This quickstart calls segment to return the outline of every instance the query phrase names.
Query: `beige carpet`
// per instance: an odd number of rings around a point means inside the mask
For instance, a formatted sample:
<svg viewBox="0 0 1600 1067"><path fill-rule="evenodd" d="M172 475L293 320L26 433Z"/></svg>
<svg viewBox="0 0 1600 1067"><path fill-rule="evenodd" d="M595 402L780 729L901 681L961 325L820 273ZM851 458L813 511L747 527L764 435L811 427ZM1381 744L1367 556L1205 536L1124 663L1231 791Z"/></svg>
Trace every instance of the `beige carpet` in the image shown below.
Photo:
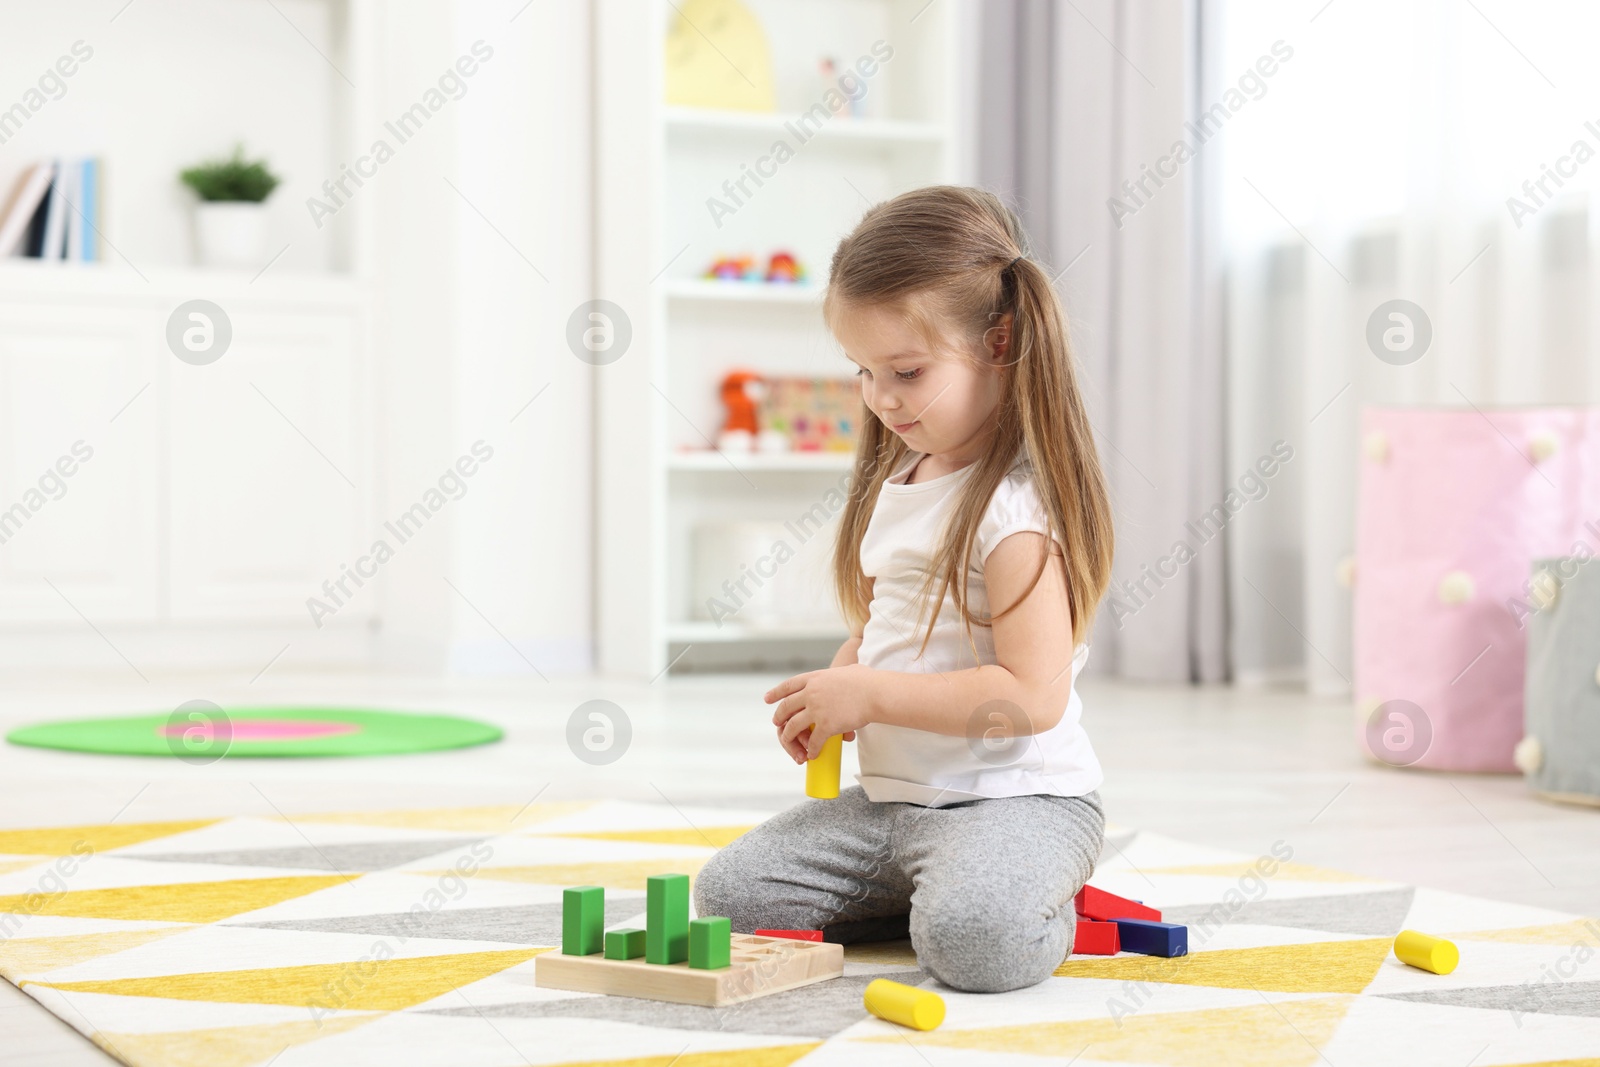
<svg viewBox="0 0 1600 1067"><path fill-rule="evenodd" d="M1189 957L1072 957L1038 987L992 996L954 993L920 972L908 942L850 947L844 978L718 1010L540 989L533 984L534 957L560 943L560 889L580 883L607 887L607 925L642 925L644 879L651 873L694 872L712 852L769 813L608 802L352 813L0 831L0 974L128 1065L496 1065L601 1063L664 1067L863 1063L876 1067L1009 1064L1415 1065L1600 1064L1600 921L1380 881L1298 864L1286 843L1247 857L1133 831L1115 830L1093 884L1150 903L1191 928ZM948 1017L940 1030L918 1035L866 1015L860 990L879 974L935 989L947 999ZM1403 926L1453 938L1461 949L1460 968L1441 977L1400 965L1389 946Z"/></svg>

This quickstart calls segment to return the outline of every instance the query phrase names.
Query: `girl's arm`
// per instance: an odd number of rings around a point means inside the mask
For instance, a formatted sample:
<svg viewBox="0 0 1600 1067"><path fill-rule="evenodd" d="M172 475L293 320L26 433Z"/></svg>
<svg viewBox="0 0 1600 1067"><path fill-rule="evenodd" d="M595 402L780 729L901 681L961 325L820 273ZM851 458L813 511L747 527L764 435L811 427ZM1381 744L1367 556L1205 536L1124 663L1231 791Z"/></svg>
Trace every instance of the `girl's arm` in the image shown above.
<svg viewBox="0 0 1600 1067"><path fill-rule="evenodd" d="M840 647L829 664L830 668L858 664L858 652L863 640L863 635L856 634L847 639Z"/></svg>
<svg viewBox="0 0 1600 1067"><path fill-rule="evenodd" d="M858 652L864 638L864 632L853 632L851 636L842 644L830 663L830 668L858 664ZM867 578L867 592L869 603L872 597L875 585L875 578Z"/></svg>
<svg viewBox="0 0 1600 1067"><path fill-rule="evenodd" d="M839 667L859 664L858 653L864 639L864 633L853 633L841 646L830 663L830 669ZM855 741L855 731L851 730L842 735L846 741ZM868 578L868 596L870 600L875 579Z"/></svg>
<svg viewBox="0 0 1600 1067"><path fill-rule="evenodd" d="M1037 532L1021 532L1005 538L987 557L984 576L992 611L997 611L1023 597L1038 565L1039 554L1048 542L1051 550L1043 575L1017 608L993 622L996 663L952 672L928 674L868 670L859 666L798 675L768 692L767 702L780 701L774 717L786 748L801 758L814 757L827 737L876 721L954 736L978 736L997 725L986 705L1003 700L1019 709L1024 722L1012 724L1017 734L1039 733L1056 725L1064 714L1071 691L1071 666L1074 643L1060 547ZM796 736L815 725L802 753Z"/></svg>

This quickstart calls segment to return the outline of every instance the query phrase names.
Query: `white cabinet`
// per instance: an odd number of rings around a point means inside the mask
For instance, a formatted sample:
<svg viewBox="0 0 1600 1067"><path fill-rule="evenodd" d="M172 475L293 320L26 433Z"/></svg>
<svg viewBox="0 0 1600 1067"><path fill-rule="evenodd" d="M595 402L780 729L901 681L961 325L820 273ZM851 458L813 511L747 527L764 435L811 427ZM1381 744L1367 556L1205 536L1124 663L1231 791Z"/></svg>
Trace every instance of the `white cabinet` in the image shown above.
<svg viewBox="0 0 1600 1067"><path fill-rule="evenodd" d="M364 462L356 397L355 323L348 313L289 313L253 306L231 315L234 337L230 351L218 362L198 367L175 361L170 370L170 420L168 435L170 579L170 613L175 619L309 619L305 603L350 560L371 479Z"/></svg>
<svg viewBox="0 0 1600 1067"><path fill-rule="evenodd" d="M91 268L8 264L0 267L0 575L0 624L311 623L305 605L349 558L373 511L362 290L346 278L259 279L188 272L139 277ZM223 308L233 329L230 346L217 361L199 366L178 359L167 345L167 321L175 308L199 295ZM340 610L341 626L370 617L372 597Z"/></svg>
<svg viewBox="0 0 1600 1067"><path fill-rule="evenodd" d="M152 312L135 308L67 306L8 297L0 298L0 620L79 621L77 612L107 622L155 618L160 610L159 526L161 470L159 369L146 336L159 324Z"/></svg>

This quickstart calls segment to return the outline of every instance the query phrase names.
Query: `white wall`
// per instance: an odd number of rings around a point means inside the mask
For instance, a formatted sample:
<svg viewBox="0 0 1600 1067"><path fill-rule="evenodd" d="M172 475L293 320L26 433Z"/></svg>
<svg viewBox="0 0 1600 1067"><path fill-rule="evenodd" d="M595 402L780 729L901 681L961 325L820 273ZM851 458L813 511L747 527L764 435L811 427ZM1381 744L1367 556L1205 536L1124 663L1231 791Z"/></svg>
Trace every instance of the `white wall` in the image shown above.
<svg viewBox="0 0 1600 1067"><path fill-rule="evenodd" d="M535 3L506 21L526 0L508 6L459 3L456 35L463 41L485 40L496 52L461 109L460 152L454 181L471 205L445 187L457 204L459 298L455 336L458 353L457 439L465 445L482 437L496 452L462 505L451 578L489 622L456 596L452 666L461 671L553 672L587 668L592 659L592 367L573 356L566 343L567 319L576 306L592 298L590 75L590 15L588 2ZM488 623L517 645L512 649Z"/></svg>
<svg viewBox="0 0 1600 1067"><path fill-rule="evenodd" d="M456 458L453 401L459 372L455 333L459 283L456 250L457 210L442 176L455 172L460 104L445 107L407 142L362 191L371 198L372 269L376 301L374 335L381 491L378 515L391 520L418 500ZM448 506L401 548L382 572L378 653L384 665L417 670L442 669L448 658L454 597L442 577L449 568L457 512ZM452 7L422 0L399 0L382 8L382 33L376 52L375 111L394 116L412 105L459 56Z"/></svg>
<svg viewBox="0 0 1600 1067"><path fill-rule="evenodd" d="M404 510L479 439L494 451L452 503L387 568L380 647L388 661L410 668L422 665L471 673L560 673L587 669L592 661L590 369L565 347L565 320L589 290L590 266L588 4L481 4L408 1L386 6L383 90L397 113L479 40L492 54L466 82L467 93L440 112L419 137L384 168L385 184L374 221L380 293L379 332L386 500L383 514Z"/></svg>

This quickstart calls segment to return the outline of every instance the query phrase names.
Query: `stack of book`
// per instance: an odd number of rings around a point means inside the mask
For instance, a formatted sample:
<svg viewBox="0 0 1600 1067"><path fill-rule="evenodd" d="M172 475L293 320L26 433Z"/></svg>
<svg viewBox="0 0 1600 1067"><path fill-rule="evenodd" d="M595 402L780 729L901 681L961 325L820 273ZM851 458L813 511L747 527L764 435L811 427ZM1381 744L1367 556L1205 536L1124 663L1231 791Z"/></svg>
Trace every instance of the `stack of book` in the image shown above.
<svg viewBox="0 0 1600 1067"><path fill-rule="evenodd" d="M97 158L43 160L24 169L0 210L0 257L19 256L48 260L92 262L101 259L100 243L102 167Z"/></svg>

